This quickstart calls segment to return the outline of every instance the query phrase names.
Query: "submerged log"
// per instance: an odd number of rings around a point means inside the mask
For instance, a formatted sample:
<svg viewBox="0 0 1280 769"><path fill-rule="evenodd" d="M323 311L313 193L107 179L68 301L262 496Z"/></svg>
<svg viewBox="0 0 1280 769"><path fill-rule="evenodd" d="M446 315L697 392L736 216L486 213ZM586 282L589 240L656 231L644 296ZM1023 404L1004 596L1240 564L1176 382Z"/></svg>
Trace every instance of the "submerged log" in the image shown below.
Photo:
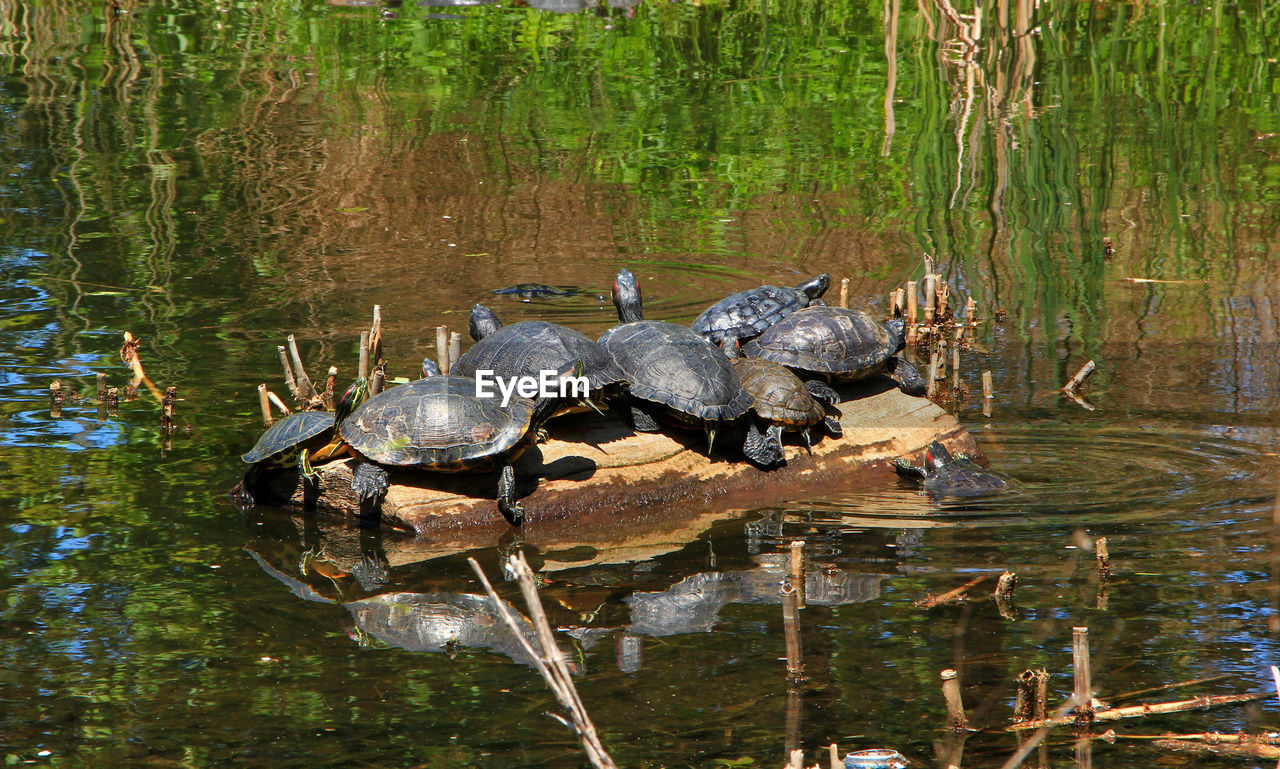
<svg viewBox="0 0 1280 769"><path fill-rule="evenodd" d="M708 458L702 433L637 434L615 411L604 416L588 414L554 420L548 427L552 439L529 449L516 463L518 494L526 510L526 525L611 511L635 512L673 506L759 507L852 485L860 474L883 473L889 484L888 461L921 450L936 439L955 451L974 451L972 440L954 417L926 399L901 394L887 378L840 387L842 438L821 437L810 454L789 435L785 446L787 465L764 472L742 460L725 435L717 440L717 452ZM391 486L381 506L382 523L420 534L474 525L508 526L496 509L496 472L450 474L402 470L391 472ZM361 512L351 488L351 459L319 466L320 480L313 489L305 489L294 471L279 475L270 490L278 501L294 507L308 507L356 518ZM258 495L270 502L272 494Z"/></svg>

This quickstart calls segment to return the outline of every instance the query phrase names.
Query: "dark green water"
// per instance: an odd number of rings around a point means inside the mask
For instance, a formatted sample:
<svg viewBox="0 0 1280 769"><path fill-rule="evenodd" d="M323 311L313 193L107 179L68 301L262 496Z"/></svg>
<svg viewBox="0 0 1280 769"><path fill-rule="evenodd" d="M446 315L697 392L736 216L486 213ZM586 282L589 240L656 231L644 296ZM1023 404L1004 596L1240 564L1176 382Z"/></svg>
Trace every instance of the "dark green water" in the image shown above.
<svg viewBox="0 0 1280 769"><path fill-rule="evenodd" d="M957 668L973 726L963 765L1000 767L1017 746L1004 732L1018 672L1047 667L1054 702L1069 694L1071 627L1090 626L1098 696L1223 674L1230 677L1149 699L1266 690L1280 654L1280 535L1272 524L1277 484L1280 296L1280 15L1267 3L986 4L973 49L934 7L817 3L666 3L571 14L495 6L456 8L156 1L148 4L0 3L0 330L0 746L7 762L78 766L585 766L542 681L489 626L464 556L475 555L495 578L511 537L463 552L256 511L244 518L224 497L259 429L255 386L278 380L275 346L295 332L316 376L331 362L350 372L373 303L383 305L391 372L405 374L473 301L492 302L506 320L546 318L598 333L613 323L612 308L597 298L621 265L642 276L649 316L686 322L721 295L762 282L794 283L821 270L850 279L854 304L883 312L888 291L922 274L922 254L934 255L955 296L974 296L984 321L960 369L971 392L990 368L997 396L989 419L972 396L950 403L995 467L1020 484L1020 493L961 509L936 504L887 477L850 489L797 488L787 505L746 512L691 508L687 529L660 537L630 523L614 537L561 548L522 546L547 580L543 597L579 670L578 688L620 766L781 766L788 747L895 748L926 766L938 762L947 737L938 671ZM161 434L158 403L145 393L110 416L74 399L50 411L50 380L92 396L96 371L125 386L118 350L124 330L139 336L149 378L179 388L178 432ZM800 623L808 682L788 691L778 579L782 552L803 538L818 569ZM1274 729L1279 713L1264 702L1118 724L1122 734ZM1003 617L990 599L923 610L913 602L1007 568L1019 573L1015 613ZM1093 766L1206 762L1122 739L1092 744ZM488 292L526 280L588 289L578 296L524 303ZM1097 360L1084 409L1056 392L1086 359ZM1065 730L1030 762L1088 765ZM1088 546L1107 536L1116 574L1101 585ZM358 571L362 549L389 561L382 585Z"/></svg>

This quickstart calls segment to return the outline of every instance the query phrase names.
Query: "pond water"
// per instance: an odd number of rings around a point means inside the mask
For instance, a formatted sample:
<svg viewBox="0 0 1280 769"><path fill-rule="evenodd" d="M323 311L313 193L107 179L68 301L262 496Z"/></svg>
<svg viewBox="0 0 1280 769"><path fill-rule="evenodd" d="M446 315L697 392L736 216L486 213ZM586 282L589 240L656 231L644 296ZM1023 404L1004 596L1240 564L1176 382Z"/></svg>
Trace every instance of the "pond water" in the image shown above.
<svg viewBox="0 0 1280 769"><path fill-rule="evenodd" d="M781 766L788 750L893 748L925 766L963 753L964 766L1001 767L1018 746L1007 725L1020 672L1046 668L1052 708L1071 692L1071 628L1089 626L1096 694L1117 704L1269 690L1280 625L1278 293L1280 277L1280 15L1264 2L982 3L949 20L946 3L623 3L572 14L535 6L125 1L0 4L0 217L0 427L0 747L7 762L78 766L585 766L575 735L545 714L560 708L482 600L467 555L498 579L501 556L521 550L543 577L542 595L603 741L621 766ZM725 293L764 283L794 284L822 270L849 281L853 305L884 313L889 291L922 276L927 253L960 300L973 296L980 320L959 370L968 393L945 402L1019 492L961 507L927 499L886 474L837 490L797 487L787 503L753 511L694 504L675 523L618 525L616 532L538 547L536 531L450 546L259 509L242 516L225 496L260 428L255 387L279 381L276 346L293 332L315 377L332 362L349 375L373 304L382 305L390 373L409 375L444 322L460 330L472 302L489 302L505 320L552 319L596 335L615 322L607 287L623 265L642 277L649 317L686 322ZM1259 764L1267 759L1203 759L1127 738L1081 744L1060 729L1029 765ZM1123 735L1275 729L1275 699L1115 724ZM137 335L149 379L179 392L176 433L162 434L159 403L146 391L109 413L93 401L97 372L122 390L130 377L118 358L123 331ZM804 540L812 567L799 623L807 680L789 684L779 586L789 541ZM956 668L973 731L962 743L948 731L938 674ZM583 290L529 301L490 291L525 281ZM922 608L915 602L985 576L968 602ZM1098 363L1079 404L1058 391L1088 359ZM1012 609L986 597L1003 569L1019 575ZM1090 550L1105 535L1115 572L1101 581ZM996 398L983 415L980 371L992 371ZM1208 677L1199 685L1125 698L1127 692ZM51 409L50 381L83 395Z"/></svg>

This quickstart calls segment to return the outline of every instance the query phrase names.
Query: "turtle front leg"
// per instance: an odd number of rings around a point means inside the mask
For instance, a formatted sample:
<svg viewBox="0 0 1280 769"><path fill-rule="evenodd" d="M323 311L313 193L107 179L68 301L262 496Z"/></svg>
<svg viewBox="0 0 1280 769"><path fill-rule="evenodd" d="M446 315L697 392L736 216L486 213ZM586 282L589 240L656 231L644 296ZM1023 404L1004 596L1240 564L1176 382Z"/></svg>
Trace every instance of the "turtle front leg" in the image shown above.
<svg viewBox="0 0 1280 769"><path fill-rule="evenodd" d="M806 389L815 399L823 403L833 406L837 406L841 400L839 394L827 383L817 379L811 379L803 382Z"/></svg>
<svg viewBox="0 0 1280 769"><path fill-rule="evenodd" d="M358 464L354 470L351 488L358 496L362 506L366 503L377 504L385 497L389 484L389 475L387 471L375 464L366 461Z"/></svg>
<svg viewBox="0 0 1280 769"><path fill-rule="evenodd" d="M914 396L925 396L927 392L927 385L917 369L903 358L892 356L887 360L886 369L899 383L899 388L903 393Z"/></svg>
<svg viewBox="0 0 1280 769"><path fill-rule="evenodd" d="M763 469L768 469L784 461L781 445L773 436L762 433L753 422L749 427L742 449L743 453L750 462Z"/></svg>
<svg viewBox="0 0 1280 769"><path fill-rule="evenodd" d="M513 466L509 463L503 465L499 475L497 490L497 502L499 510L508 521L514 526L521 525L525 516L525 512L522 506L515 500L515 474Z"/></svg>

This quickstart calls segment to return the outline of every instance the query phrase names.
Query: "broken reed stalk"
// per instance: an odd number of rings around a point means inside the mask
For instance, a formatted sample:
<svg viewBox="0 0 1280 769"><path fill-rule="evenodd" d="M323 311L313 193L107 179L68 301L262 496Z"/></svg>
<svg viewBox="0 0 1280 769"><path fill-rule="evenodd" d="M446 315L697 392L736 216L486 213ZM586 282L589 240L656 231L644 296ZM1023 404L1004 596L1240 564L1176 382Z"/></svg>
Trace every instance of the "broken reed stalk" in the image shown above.
<svg viewBox="0 0 1280 769"><path fill-rule="evenodd" d="M451 363L448 344L449 340L449 331L447 326L441 325L436 328L436 341L438 365L442 374L447 375L450 373Z"/></svg>
<svg viewBox="0 0 1280 769"><path fill-rule="evenodd" d="M134 376L126 392L129 399L135 394L139 384L146 384L149 390L158 402L162 403L163 397L156 385L147 377L141 363L139 354L140 340L134 337L129 331L123 333L124 340L120 352L122 361L131 368Z"/></svg>
<svg viewBox="0 0 1280 769"><path fill-rule="evenodd" d="M926 598L914 602L913 606L917 608L931 608L940 604L959 599L969 589L985 580L988 576L984 575L973 579L959 587L937 596L928 595Z"/></svg>
<svg viewBox="0 0 1280 769"><path fill-rule="evenodd" d="M935 317L940 319L945 317L946 313L949 296L949 285L944 281L938 280L936 288L936 310Z"/></svg>
<svg viewBox="0 0 1280 769"><path fill-rule="evenodd" d="M965 318L964 319L967 325L976 326L977 322L976 315L976 302L971 296L966 299L965 314Z"/></svg>
<svg viewBox="0 0 1280 769"><path fill-rule="evenodd" d="M954 389L959 389L960 385L960 377L959 373L960 367L960 347L963 331L963 327L956 329L954 344L952 347L952 357L951 364L952 368L951 375L951 383Z"/></svg>
<svg viewBox="0 0 1280 769"><path fill-rule="evenodd" d="M383 365L379 364L374 366L373 371L370 377L369 392L371 396L379 393L383 390L385 382L385 371Z"/></svg>
<svg viewBox="0 0 1280 769"><path fill-rule="evenodd" d="M942 688L950 722L951 728L956 731L961 731L967 728L968 723L963 706L957 672L953 669L944 669L940 674L942 681Z"/></svg>
<svg viewBox="0 0 1280 769"><path fill-rule="evenodd" d="M61 412L64 399L62 392L60 380L55 379L51 382L49 387L50 401L50 414L52 418L57 419L61 418Z"/></svg>
<svg viewBox="0 0 1280 769"><path fill-rule="evenodd" d="M806 582L804 548L805 544L803 540L793 540L790 544L790 577L796 592L797 600L797 608L801 609L805 608L805 602Z"/></svg>
<svg viewBox="0 0 1280 769"><path fill-rule="evenodd" d="M906 291L902 288L897 288L891 295L891 315L895 317L900 317L904 315L905 311L905 299Z"/></svg>
<svg viewBox="0 0 1280 769"><path fill-rule="evenodd" d="M1204 696L1188 700L1160 703L1143 704L1095 711L1093 717L1095 721L1110 721L1149 715L1174 713L1253 701L1270 697L1271 694L1252 694ZM1077 719L1073 716L1056 716L1019 724L1012 725L1005 730L1011 731L1074 724ZM1074 694L1070 703L1075 702Z"/></svg>
<svg viewBox="0 0 1280 769"><path fill-rule="evenodd" d="M918 302L916 281L908 281L906 285L906 317L908 325L913 326L917 323Z"/></svg>
<svg viewBox="0 0 1280 769"><path fill-rule="evenodd" d="M1101 537L1096 540L1095 545L1095 553L1100 577L1105 580L1111 575L1111 566L1109 560L1109 556L1107 538Z"/></svg>
<svg viewBox="0 0 1280 769"><path fill-rule="evenodd" d="M850 280L847 278L842 278L840 286L840 295L839 304L841 308L848 308L849 294L849 288Z"/></svg>
<svg viewBox="0 0 1280 769"><path fill-rule="evenodd" d="M785 647L786 645L786 673L788 681L795 684L806 680L804 668L802 642L798 623L799 611L798 591L792 582L785 582L781 588Z"/></svg>
<svg viewBox="0 0 1280 769"><path fill-rule="evenodd" d="M271 427L274 422L271 412L266 383L258 384L259 404L265 427Z"/></svg>
<svg viewBox="0 0 1280 769"><path fill-rule="evenodd" d="M1084 364L1062 389L1069 393L1075 390L1083 380L1091 374L1095 368L1095 361L1091 359Z"/></svg>
<svg viewBox="0 0 1280 769"><path fill-rule="evenodd" d="M1036 672L1036 689L1034 715L1036 719L1043 720L1047 718L1047 704L1049 673L1043 668Z"/></svg>
<svg viewBox="0 0 1280 769"><path fill-rule="evenodd" d="M358 364L358 378L362 380L367 380L369 373L369 332L365 331L360 334L360 344Z"/></svg>
<svg viewBox="0 0 1280 769"><path fill-rule="evenodd" d="M937 275L930 273L925 275L924 286L925 301L924 316L924 321L926 325L932 325L936 316L936 297Z"/></svg>
<svg viewBox="0 0 1280 769"><path fill-rule="evenodd" d="M1072 631L1073 649L1073 656L1074 698L1077 704L1074 710L1075 716L1079 722L1086 723L1093 720L1091 670L1088 640L1088 627L1073 627Z"/></svg>
<svg viewBox="0 0 1280 769"><path fill-rule="evenodd" d="M279 357L282 367L285 383L289 390L292 397L296 400L300 399L298 387L294 373L289 361L287 348L283 345L278 345L277 348Z"/></svg>
<svg viewBox="0 0 1280 769"><path fill-rule="evenodd" d="M305 371L297 346L295 335L291 334L286 338L294 371L298 385L298 399L302 400L309 399L317 393Z"/></svg>
<svg viewBox="0 0 1280 769"><path fill-rule="evenodd" d="M97 399L100 403L105 400L106 392L106 373L97 372L96 375L96 387Z"/></svg>
<svg viewBox="0 0 1280 769"><path fill-rule="evenodd" d="M169 386L166 390L162 399L161 418L161 430L166 433L172 433L175 428L175 418L177 395L177 386Z"/></svg>
<svg viewBox="0 0 1280 769"><path fill-rule="evenodd" d="M449 350L450 366L460 359L462 351L462 335L458 332L451 332L449 336Z"/></svg>
<svg viewBox="0 0 1280 769"><path fill-rule="evenodd" d="M1035 719L1035 701L1036 675L1035 671L1028 669L1018 675L1013 717L1013 723L1020 723Z"/></svg>
<svg viewBox="0 0 1280 769"><path fill-rule="evenodd" d="M789 758L788 769L804 769L803 764L803 749L795 749L790 752Z"/></svg>
<svg viewBox="0 0 1280 769"><path fill-rule="evenodd" d="M504 603L499 598L477 561L473 558L467 559L505 623L532 661L556 697L569 712L573 727L580 737L589 760L598 769L616 769L616 765L603 746L579 696L563 653L555 642L551 628L543 611L531 570L522 553L507 558L507 566L516 576L526 603L530 619L535 628L539 649L534 649Z"/></svg>
<svg viewBox="0 0 1280 769"><path fill-rule="evenodd" d="M1245 742L1238 744L1217 744L1198 742L1181 741L1181 738L1157 739L1153 744L1158 747L1177 752L1184 752L1241 757L1253 757L1272 760L1280 758L1280 748L1270 745L1253 742Z"/></svg>
<svg viewBox="0 0 1280 769"><path fill-rule="evenodd" d="M1008 601L1012 599L1013 591L1017 581L1016 574L1006 570L998 577L997 584L993 594L998 600Z"/></svg>
<svg viewBox="0 0 1280 769"><path fill-rule="evenodd" d="M280 410L283 415L288 415L292 413L291 409L273 392L268 389L267 392L267 396L271 403L275 405Z"/></svg>
<svg viewBox="0 0 1280 769"><path fill-rule="evenodd" d="M325 390L322 397L324 407L329 410L335 409L335 395L336 391L338 370L336 366L331 365L327 373Z"/></svg>
<svg viewBox="0 0 1280 769"><path fill-rule="evenodd" d="M838 747L836 743L832 743L829 747L829 765L830 769L843 769L843 764L839 756Z"/></svg>
<svg viewBox="0 0 1280 769"><path fill-rule="evenodd" d="M369 345L371 358L375 364L382 359L381 342L382 318L380 305L375 304L373 307L373 317L369 335Z"/></svg>

